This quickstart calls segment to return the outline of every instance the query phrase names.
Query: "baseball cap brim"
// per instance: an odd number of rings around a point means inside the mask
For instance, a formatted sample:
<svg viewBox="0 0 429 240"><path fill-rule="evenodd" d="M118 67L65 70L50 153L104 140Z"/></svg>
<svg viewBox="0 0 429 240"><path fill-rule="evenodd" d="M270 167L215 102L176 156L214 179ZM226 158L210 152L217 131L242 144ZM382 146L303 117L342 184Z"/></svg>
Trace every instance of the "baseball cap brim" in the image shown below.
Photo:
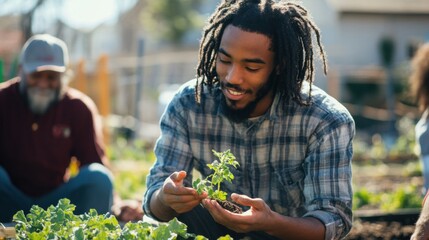
<svg viewBox="0 0 429 240"><path fill-rule="evenodd" d="M37 72L44 71L51 71L60 72L64 72L66 71L66 67L64 66L48 65L30 64L24 64L23 66L23 70L27 73ZM34 66L31 66L32 65Z"/></svg>

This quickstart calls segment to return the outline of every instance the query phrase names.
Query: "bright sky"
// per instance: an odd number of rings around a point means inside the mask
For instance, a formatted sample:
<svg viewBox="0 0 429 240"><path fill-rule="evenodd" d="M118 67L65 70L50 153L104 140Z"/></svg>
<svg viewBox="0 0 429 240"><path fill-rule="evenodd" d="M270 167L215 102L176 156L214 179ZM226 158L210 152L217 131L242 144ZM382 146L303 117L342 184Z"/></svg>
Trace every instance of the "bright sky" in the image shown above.
<svg viewBox="0 0 429 240"><path fill-rule="evenodd" d="M62 11L61 17L66 23L72 27L77 28L87 28L91 29L106 21L114 21L117 17L118 11L117 1L113 0L65 0Z"/></svg>
<svg viewBox="0 0 429 240"><path fill-rule="evenodd" d="M137 0L63 0L61 6L61 1L55 0L46 0L46 1L35 14L34 24L35 22L37 28L44 28L54 19L59 18L65 22L68 25L74 28L79 28L85 30L91 30L102 23L114 22L120 13L130 8L129 7L134 5ZM23 12L27 12L29 8L35 4L36 0L0 0L0 15L10 14Z"/></svg>

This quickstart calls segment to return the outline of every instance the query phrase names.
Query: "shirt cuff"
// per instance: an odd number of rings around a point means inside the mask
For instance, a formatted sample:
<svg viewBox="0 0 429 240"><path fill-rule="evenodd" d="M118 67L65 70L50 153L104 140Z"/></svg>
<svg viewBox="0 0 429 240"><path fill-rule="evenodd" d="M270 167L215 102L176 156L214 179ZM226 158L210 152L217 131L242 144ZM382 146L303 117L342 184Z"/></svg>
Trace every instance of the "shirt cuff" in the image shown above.
<svg viewBox="0 0 429 240"><path fill-rule="evenodd" d="M150 209L150 205L151 199L153 195L154 192L159 189L160 188L158 188L154 186L146 191L144 198L143 208L145 216L147 214L149 217L157 221L163 222L162 220L158 219L155 215L151 213Z"/></svg>
<svg viewBox="0 0 429 240"><path fill-rule="evenodd" d="M318 210L307 213L302 217L313 217L319 219L325 226L326 231L325 232L325 240L338 239L340 239L345 227L343 223L339 223L341 224L337 225L337 220L331 213L324 211Z"/></svg>

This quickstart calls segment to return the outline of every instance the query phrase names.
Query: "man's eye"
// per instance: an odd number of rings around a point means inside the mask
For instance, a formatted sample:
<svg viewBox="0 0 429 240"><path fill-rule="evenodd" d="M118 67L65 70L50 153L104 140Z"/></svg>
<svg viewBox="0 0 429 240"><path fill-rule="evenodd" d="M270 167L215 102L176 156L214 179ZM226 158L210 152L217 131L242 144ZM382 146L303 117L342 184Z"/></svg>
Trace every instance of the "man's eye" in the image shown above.
<svg viewBox="0 0 429 240"><path fill-rule="evenodd" d="M259 70L259 68L246 67L247 70L251 72L255 72Z"/></svg>
<svg viewBox="0 0 429 240"><path fill-rule="evenodd" d="M224 60L226 59L219 58L219 61L223 63L230 63L230 61L228 60Z"/></svg>

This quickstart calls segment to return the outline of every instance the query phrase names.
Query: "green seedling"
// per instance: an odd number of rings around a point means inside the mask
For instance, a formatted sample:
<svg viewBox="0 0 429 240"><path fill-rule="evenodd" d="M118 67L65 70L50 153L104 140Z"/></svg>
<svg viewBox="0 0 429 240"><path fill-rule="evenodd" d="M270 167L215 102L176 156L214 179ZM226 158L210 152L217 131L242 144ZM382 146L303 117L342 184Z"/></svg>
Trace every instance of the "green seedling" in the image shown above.
<svg viewBox="0 0 429 240"><path fill-rule="evenodd" d="M221 190L221 183L225 181L232 182L234 176L230 170L230 166L237 168L239 164L234 156L229 149L223 152L219 152L212 150L214 155L220 160L215 160L210 164L206 165L214 172L208 176L204 179L199 178L194 181L192 185L194 189L196 189L199 194L206 192L208 193L208 197L216 200L225 201L227 197L227 193Z"/></svg>

